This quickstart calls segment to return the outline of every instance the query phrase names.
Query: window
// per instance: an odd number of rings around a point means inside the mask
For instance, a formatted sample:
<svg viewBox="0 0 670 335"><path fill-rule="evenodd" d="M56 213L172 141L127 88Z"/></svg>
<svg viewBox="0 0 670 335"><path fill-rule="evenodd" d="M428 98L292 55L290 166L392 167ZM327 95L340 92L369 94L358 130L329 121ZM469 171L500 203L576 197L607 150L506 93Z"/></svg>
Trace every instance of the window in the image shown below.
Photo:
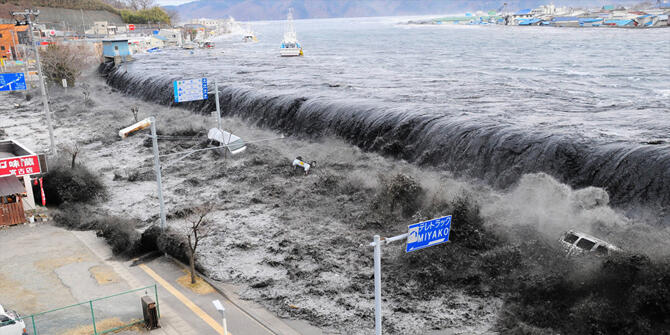
<svg viewBox="0 0 670 335"><path fill-rule="evenodd" d="M5 46L0 46L0 50L4 50L3 51L5 50Z"/></svg>
<svg viewBox="0 0 670 335"><path fill-rule="evenodd" d="M576 246L584 250L588 250L587 251L591 250L596 243L587 239L583 238L577 242Z"/></svg>
<svg viewBox="0 0 670 335"><path fill-rule="evenodd" d="M4 37L3 36L0 32L0 38Z"/></svg>
<svg viewBox="0 0 670 335"><path fill-rule="evenodd" d="M6 316L2 315L0 315L0 327L11 325L15 324L15 321Z"/></svg>
<svg viewBox="0 0 670 335"><path fill-rule="evenodd" d="M115 50L119 51L117 50L119 50L118 46L115 46Z"/></svg>
<svg viewBox="0 0 670 335"><path fill-rule="evenodd" d="M570 243L571 244L578 240L579 238L579 237L571 233L568 233L564 239L564 242Z"/></svg>

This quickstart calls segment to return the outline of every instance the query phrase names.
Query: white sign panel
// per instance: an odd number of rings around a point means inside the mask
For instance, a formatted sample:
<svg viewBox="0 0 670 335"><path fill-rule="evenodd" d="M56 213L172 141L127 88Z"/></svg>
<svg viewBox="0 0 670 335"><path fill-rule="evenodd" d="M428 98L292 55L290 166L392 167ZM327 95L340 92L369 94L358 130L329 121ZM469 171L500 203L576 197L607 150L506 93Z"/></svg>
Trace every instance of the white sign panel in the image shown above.
<svg viewBox="0 0 670 335"><path fill-rule="evenodd" d="M198 79L173 81L174 94L175 102L182 102L200 100L207 100L207 78L200 78Z"/></svg>

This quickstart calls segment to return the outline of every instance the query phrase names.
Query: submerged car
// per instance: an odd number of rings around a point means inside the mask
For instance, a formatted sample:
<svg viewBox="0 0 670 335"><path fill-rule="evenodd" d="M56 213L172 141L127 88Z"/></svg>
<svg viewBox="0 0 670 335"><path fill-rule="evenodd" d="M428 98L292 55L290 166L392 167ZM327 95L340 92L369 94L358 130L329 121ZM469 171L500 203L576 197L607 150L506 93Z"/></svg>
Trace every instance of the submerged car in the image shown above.
<svg viewBox="0 0 670 335"><path fill-rule="evenodd" d="M610 243L590 235L573 230L570 230L563 235L561 242L566 252L569 256L581 254L593 254L597 256L606 256L617 252L621 252L621 249Z"/></svg>
<svg viewBox="0 0 670 335"><path fill-rule="evenodd" d="M25 324L18 313L14 311L10 310L5 310L1 304L0 307L0 335L28 335Z"/></svg>

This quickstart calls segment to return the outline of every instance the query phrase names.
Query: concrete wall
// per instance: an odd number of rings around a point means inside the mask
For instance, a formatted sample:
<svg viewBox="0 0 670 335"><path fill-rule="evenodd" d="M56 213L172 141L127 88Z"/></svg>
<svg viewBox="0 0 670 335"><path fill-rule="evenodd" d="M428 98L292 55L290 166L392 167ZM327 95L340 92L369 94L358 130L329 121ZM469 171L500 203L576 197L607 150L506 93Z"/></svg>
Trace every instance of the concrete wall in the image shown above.
<svg viewBox="0 0 670 335"><path fill-rule="evenodd" d="M125 25L120 15L105 11L101 11L83 10L83 16L81 10L39 7L40 13L38 21L41 24L45 24L49 29L64 30L68 28L73 31L82 31L82 22L86 29L90 29L95 21L107 21L111 25Z"/></svg>

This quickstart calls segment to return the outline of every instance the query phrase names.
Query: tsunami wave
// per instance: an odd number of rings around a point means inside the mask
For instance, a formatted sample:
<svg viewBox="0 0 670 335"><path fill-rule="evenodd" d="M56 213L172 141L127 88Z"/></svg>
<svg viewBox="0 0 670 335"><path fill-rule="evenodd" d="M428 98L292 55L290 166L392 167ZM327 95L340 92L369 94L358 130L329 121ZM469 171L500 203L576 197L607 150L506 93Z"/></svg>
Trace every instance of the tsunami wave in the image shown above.
<svg viewBox="0 0 670 335"><path fill-rule="evenodd" d="M363 149L422 165L452 171L455 175L479 178L499 188L506 188L517 183L524 174L544 172L575 188L592 186L604 188L609 194L612 204L629 212L653 210L655 220L666 222L665 210L670 202L670 144L661 141L641 143L620 142L600 143L580 141L558 134L521 129L468 118L381 107L365 102L313 98L296 95L272 94L247 88L223 87L219 88L222 115L239 117L260 126L280 131L288 135L303 137L316 137L326 135L335 135ZM164 105L174 105L172 81L178 79L166 75L144 76L116 68L113 63L105 63L99 69L109 85L125 93ZM206 100L178 104L197 113L210 113L215 110L214 93Z"/></svg>

